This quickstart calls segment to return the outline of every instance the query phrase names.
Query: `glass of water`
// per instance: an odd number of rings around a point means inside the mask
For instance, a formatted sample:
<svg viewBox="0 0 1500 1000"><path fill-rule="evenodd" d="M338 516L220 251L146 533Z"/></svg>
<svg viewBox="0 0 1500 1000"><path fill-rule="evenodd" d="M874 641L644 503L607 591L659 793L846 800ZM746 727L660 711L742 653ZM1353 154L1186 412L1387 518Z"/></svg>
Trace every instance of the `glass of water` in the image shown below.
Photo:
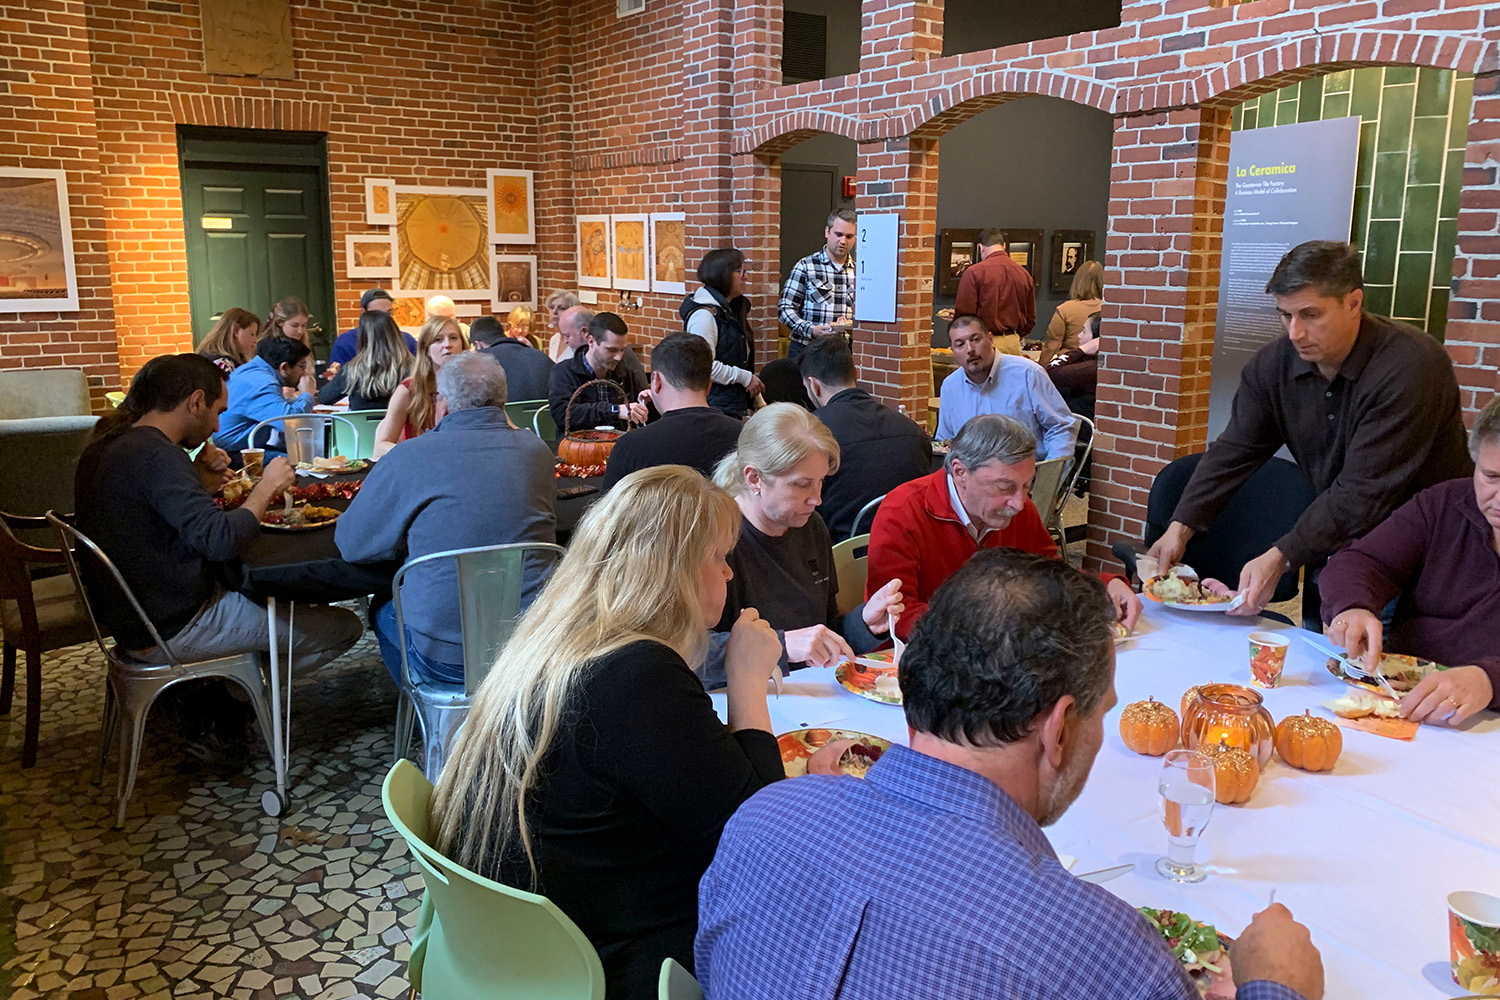
<svg viewBox="0 0 1500 1000"><path fill-rule="evenodd" d="M1190 750L1173 750L1166 755L1159 783L1163 820L1169 839L1168 855L1156 861L1156 870L1168 879L1184 883L1201 883L1207 876L1207 872L1193 861L1198 839L1211 818L1215 802L1215 779L1213 763L1207 755Z"/></svg>

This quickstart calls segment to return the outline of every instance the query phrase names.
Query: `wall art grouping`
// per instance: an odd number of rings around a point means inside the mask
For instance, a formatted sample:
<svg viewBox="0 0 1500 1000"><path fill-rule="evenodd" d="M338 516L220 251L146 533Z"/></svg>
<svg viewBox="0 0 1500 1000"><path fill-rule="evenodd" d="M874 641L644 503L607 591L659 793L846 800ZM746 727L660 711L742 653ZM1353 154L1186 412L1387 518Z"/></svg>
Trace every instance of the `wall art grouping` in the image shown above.
<svg viewBox="0 0 1500 1000"><path fill-rule="evenodd" d="M581 215L576 218L578 277L580 287L684 294L686 288L685 213L622 213L610 215Z"/></svg>

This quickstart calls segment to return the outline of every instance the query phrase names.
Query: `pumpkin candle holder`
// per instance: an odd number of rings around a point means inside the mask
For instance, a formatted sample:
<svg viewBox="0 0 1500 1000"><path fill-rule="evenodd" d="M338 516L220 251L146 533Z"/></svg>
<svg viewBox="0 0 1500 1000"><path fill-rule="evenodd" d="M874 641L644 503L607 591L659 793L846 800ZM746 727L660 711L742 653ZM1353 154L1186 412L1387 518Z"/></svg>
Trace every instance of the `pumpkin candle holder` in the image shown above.
<svg viewBox="0 0 1500 1000"><path fill-rule="evenodd" d="M1275 745L1275 724L1270 714L1264 707L1261 695L1250 688L1226 683L1203 685L1192 689L1185 695L1182 722L1183 745L1189 750L1208 749L1224 744L1249 751L1262 768L1269 761Z"/></svg>

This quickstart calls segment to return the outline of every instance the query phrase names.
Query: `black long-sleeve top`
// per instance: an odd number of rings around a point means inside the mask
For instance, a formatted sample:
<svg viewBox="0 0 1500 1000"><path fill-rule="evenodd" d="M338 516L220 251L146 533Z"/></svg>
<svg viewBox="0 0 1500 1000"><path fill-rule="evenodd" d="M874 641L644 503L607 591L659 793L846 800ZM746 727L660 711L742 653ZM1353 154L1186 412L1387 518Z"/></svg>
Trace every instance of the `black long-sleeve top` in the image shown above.
<svg viewBox="0 0 1500 1000"><path fill-rule="evenodd" d="M636 402L640 392L649 387L643 371L622 361L611 372L596 374L589 368L584 353L577 353L572 357L553 366L549 378L549 408L559 434L602 426L622 428L626 425L618 416L618 407L624 402ZM579 387L600 378L613 382L623 388L624 396L606 386L594 385L584 391L573 406L570 423L565 419L570 398Z"/></svg>

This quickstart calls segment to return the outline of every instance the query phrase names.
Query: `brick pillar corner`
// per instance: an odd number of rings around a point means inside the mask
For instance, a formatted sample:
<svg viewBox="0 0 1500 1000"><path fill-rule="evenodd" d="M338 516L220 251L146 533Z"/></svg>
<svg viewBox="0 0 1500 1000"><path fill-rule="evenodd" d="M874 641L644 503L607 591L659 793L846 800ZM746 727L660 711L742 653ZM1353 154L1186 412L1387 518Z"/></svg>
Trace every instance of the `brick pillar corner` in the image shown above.
<svg viewBox="0 0 1500 1000"><path fill-rule="evenodd" d="M1500 365L1500 75L1488 74L1475 77L1473 102L1464 157L1457 229L1457 240L1444 342L1454 366L1468 423L1493 398L1500 385L1496 378Z"/></svg>
<svg viewBox="0 0 1500 1000"><path fill-rule="evenodd" d="M943 46L944 0L862 0L860 71L874 70L901 63L928 60L941 55Z"/></svg>

